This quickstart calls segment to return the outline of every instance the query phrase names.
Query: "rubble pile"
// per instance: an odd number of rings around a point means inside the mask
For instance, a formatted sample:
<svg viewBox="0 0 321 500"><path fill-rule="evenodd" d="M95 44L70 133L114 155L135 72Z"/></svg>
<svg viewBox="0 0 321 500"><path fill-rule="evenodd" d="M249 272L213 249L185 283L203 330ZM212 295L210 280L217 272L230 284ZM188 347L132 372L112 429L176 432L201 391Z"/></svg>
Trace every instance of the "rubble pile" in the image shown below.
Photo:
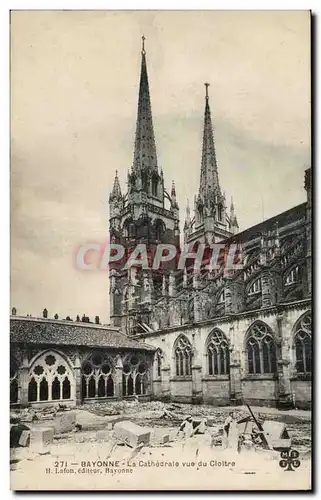
<svg viewBox="0 0 321 500"><path fill-rule="evenodd" d="M167 454L179 446L184 453L184 448L194 447L197 453L200 448L216 453L228 447L228 437L225 432L226 422L232 413L238 428L237 452L251 450L275 455L275 444L288 442L304 456L309 458L311 453L311 423L308 415L297 413L291 416L292 424L284 424L283 412L265 413L256 409L251 415L245 406L234 408L232 412L230 407L216 407L203 405L195 406L187 404L165 403L157 401L142 403L133 400L116 402L104 401L84 404L81 408L71 409L60 406L35 409L30 407L12 411L10 415L10 440L12 449L11 462L13 468L21 467L19 460L33 460L43 454L59 453L62 448L68 447L76 453L83 453L87 445L94 453L102 447L107 451L109 456L128 454L135 456L144 453L148 455L155 453ZM263 432L268 443L261 438ZM198 426L199 432L194 432Z"/></svg>

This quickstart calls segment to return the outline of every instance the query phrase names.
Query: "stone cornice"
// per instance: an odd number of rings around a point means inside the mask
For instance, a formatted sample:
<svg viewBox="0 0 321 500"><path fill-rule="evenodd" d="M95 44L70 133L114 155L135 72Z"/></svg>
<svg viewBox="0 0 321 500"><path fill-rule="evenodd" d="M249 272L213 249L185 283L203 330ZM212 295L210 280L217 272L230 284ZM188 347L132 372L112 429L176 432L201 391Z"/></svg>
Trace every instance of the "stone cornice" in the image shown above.
<svg viewBox="0 0 321 500"><path fill-rule="evenodd" d="M303 299L295 302L279 304L276 305L249 311L245 311L220 317L216 317L196 323L173 326L153 332L144 333L134 338L146 338L157 335L163 335L172 332L184 330L194 330L208 325L212 327L247 318L267 317L273 315L280 315L282 312L293 309L297 309L311 307L311 299Z"/></svg>

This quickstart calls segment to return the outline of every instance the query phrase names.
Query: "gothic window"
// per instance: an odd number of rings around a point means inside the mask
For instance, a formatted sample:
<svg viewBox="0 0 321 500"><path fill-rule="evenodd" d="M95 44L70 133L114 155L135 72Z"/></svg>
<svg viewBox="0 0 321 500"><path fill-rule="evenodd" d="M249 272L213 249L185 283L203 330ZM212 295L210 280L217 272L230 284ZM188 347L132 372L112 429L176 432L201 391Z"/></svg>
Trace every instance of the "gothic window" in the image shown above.
<svg viewBox="0 0 321 500"><path fill-rule="evenodd" d="M312 369L312 341L311 334L312 336L311 313L306 313L299 321L296 326L294 334L294 344L296 364L296 369L298 373L311 373Z"/></svg>
<svg viewBox="0 0 321 500"><path fill-rule="evenodd" d="M155 367L155 377L157 378L161 378L162 359L162 353L160 349L157 349L154 359Z"/></svg>
<svg viewBox="0 0 321 500"><path fill-rule="evenodd" d="M285 279L285 286L287 286L291 285L300 281L300 270L299 266L294 266L286 276Z"/></svg>
<svg viewBox="0 0 321 500"><path fill-rule="evenodd" d="M259 294L261 291L261 278L258 278L251 284L248 290L248 295L252 295Z"/></svg>
<svg viewBox="0 0 321 500"><path fill-rule="evenodd" d="M265 324L258 322L253 324L246 336L246 349L248 365L248 374L272 374L276 372L276 346L271 332Z"/></svg>
<svg viewBox="0 0 321 500"><path fill-rule="evenodd" d="M10 357L10 404L18 403L18 393L19 373L18 364L15 359L16 358Z"/></svg>
<svg viewBox="0 0 321 500"><path fill-rule="evenodd" d="M114 372L114 367L112 361L101 353L99 352L95 352L82 364L82 398L99 398L114 397L114 382L113 378Z"/></svg>
<svg viewBox="0 0 321 500"><path fill-rule="evenodd" d="M155 223L155 236L156 240L161 240L164 232L164 225L162 221L161 220L157 220Z"/></svg>
<svg viewBox="0 0 321 500"><path fill-rule="evenodd" d="M225 375L229 374L229 349L227 340L224 334L220 330L216 329L210 335L207 345L208 375Z"/></svg>
<svg viewBox="0 0 321 500"><path fill-rule="evenodd" d="M192 357L192 347L189 341L186 337L182 335L176 340L174 349L175 361L176 372L176 376L191 376L192 372L191 373Z"/></svg>
<svg viewBox="0 0 321 500"><path fill-rule="evenodd" d="M123 396L142 395L147 394L148 390L148 381L149 373L148 366L146 362L141 355L137 354L131 354L125 361L123 367Z"/></svg>
<svg viewBox="0 0 321 500"><path fill-rule="evenodd" d="M219 204L217 208L218 220L221 221L222 221L223 217L223 208L221 204Z"/></svg>
<svg viewBox="0 0 321 500"><path fill-rule="evenodd" d="M225 301L225 290L223 289L219 296L217 303L219 304L223 304Z"/></svg>
<svg viewBox="0 0 321 500"><path fill-rule="evenodd" d="M59 400L67 400L71 399L71 384L73 377L70 369L67 363L59 353L53 351L42 355L33 363L29 372L28 397L28 401L31 402Z"/></svg>
<svg viewBox="0 0 321 500"><path fill-rule="evenodd" d="M144 172L143 172L141 177L142 179L142 188L144 192L148 192L148 177L146 173Z"/></svg>
<svg viewBox="0 0 321 500"><path fill-rule="evenodd" d="M158 186L158 180L157 176L153 176L152 181L152 194L153 196L157 196Z"/></svg>
<svg viewBox="0 0 321 500"><path fill-rule="evenodd" d="M126 238L135 238L136 232L135 225L132 220L131 218L125 221L123 227L123 237Z"/></svg>

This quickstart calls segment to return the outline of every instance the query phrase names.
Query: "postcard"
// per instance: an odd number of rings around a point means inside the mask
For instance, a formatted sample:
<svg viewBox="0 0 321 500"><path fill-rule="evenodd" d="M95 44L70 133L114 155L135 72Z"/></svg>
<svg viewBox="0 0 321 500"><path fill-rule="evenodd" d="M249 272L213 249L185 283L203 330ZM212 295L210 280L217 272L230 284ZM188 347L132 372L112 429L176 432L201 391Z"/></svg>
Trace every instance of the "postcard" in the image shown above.
<svg viewBox="0 0 321 500"><path fill-rule="evenodd" d="M29 11L10 11L11 99L11 259L10 372L10 488L16 491L55 490L148 490L231 491L312 490L312 380L312 229L310 11Z"/></svg>

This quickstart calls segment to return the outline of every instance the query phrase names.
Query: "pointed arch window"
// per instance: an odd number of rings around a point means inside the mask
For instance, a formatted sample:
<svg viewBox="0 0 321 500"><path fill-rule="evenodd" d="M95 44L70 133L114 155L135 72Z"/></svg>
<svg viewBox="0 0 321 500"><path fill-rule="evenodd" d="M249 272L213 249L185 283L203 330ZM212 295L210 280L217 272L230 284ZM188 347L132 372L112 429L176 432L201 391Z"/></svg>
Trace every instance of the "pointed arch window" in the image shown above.
<svg viewBox="0 0 321 500"><path fill-rule="evenodd" d="M155 174L152 178L152 195L156 197L158 193L158 179L156 175Z"/></svg>
<svg viewBox="0 0 321 500"><path fill-rule="evenodd" d="M272 334L267 326L262 323L255 323L248 332L246 338L246 350L248 366L248 374L272 374L276 372L276 345Z"/></svg>
<svg viewBox="0 0 321 500"><path fill-rule="evenodd" d="M210 336L207 345L207 365L209 375L229 375L229 366L230 362L229 357L229 348L227 339L223 332L217 329L210 334Z"/></svg>
<svg viewBox="0 0 321 500"><path fill-rule="evenodd" d="M10 357L10 404L18 403L19 381L19 370L17 361L12 357Z"/></svg>
<svg viewBox="0 0 321 500"><path fill-rule="evenodd" d="M67 400L71 399L71 385L73 380L73 376L69 366L63 357L58 352L52 351L43 354L33 363L29 372L28 395L28 401L33 402L59 400Z"/></svg>
<svg viewBox="0 0 321 500"><path fill-rule="evenodd" d="M223 289L218 298L217 304L223 304L225 301L225 289Z"/></svg>
<svg viewBox="0 0 321 500"><path fill-rule="evenodd" d="M123 396L143 395L148 393L149 372L149 368L147 363L145 359L142 355L138 354L131 354L125 361L123 367Z"/></svg>
<svg viewBox="0 0 321 500"><path fill-rule="evenodd" d="M296 267L293 267L287 275L286 275L284 284L287 286L300 282L300 267L298 266L294 266Z"/></svg>
<svg viewBox="0 0 321 500"><path fill-rule="evenodd" d="M223 219L223 208L221 204L218 204L217 211L218 217L218 221L222 221Z"/></svg>
<svg viewBox="0 0 321 500"><path fill-rule="evenodd" d="M306 313L298 323L295 329L294 336L294 347L295 353L296 367L297 373L303 374L312 373L312 332L311 317L311 313Z"/></svg>
<svg viewBox="0 0 321 500"><path fill-rule="evenodd" d="M248 290L248 295L253 295L261 293L261 278L258 278L251 284Z"/></svg>
<svg viewBox="0 0 321 500"><path fill-rule="evenodd" d="M82 365L82 399L91 398L105 398L114 396L114 366L112 360L100 352L94 352Z"/></svg>
<svg viewBox="0 0 321 500"><path fill-rule="evenodd" d="M162 360L162 353L160 349L158 349L155 354L154 361L155 365L155 377L159 379L161 378Z"/></svg>
<svg viewBox="0 0 321 500"><path fill-rule="evenodd" d="M191 370L192 362L192 348L191 344L188 339L184 336L180 336L177 340L175 344L174 351L175 360L176 376L191 376L192 372Z"/></svg>

